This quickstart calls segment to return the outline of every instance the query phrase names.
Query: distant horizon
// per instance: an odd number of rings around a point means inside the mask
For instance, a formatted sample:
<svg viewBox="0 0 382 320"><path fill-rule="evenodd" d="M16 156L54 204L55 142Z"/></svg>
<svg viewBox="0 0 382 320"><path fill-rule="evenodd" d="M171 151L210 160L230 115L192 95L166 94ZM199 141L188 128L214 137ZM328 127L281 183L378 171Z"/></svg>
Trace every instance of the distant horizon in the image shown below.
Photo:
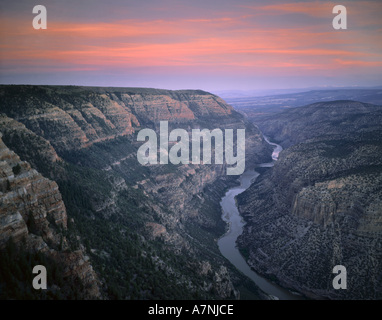
<svg viewBox="0 0 382 320"><path fill-rule="evenodd" d="M46 0L43 5L46 9L46 29L36 29L34 23L41 15L32 12L35 5L26 0L0 4L0 84L62 85L120 87L165 88L169 90L204 90L210 92L233 90L293 90L304 87L372 87L382 84L382 2L377 0L340 1L347 11L347 29L337 31L333 26L333 8L338 5L337 1L287 0L262 1L258 0L166 0L156 1L110 0L106 3L99 0L66 1Z"/></svg>
<svg viewBox="0 0 382 320"><path fill-rule="evenodd" d="M210 89L198 86L192 87L184 87L180 85L174 86L163 86L135 85L133 84L125 85L117 83L107 83L99 84L87 83L63 82L59 81L54 83L50 82L33 82L35 81L25 82L20 81L14 82L9 82L2 80L0 74L0 85L20 85L51 86L67 86L90 87L98 87L103 88L107 87L122 88L146 88L168 90L176 91L181 90L200 90L210 92L227 92L232 91L243 92L260 91L258 92L275 91L287 91L296 92L314 90L348 89L382 89L382 80L374 84L359 84L345 85L337 84L329 85L301 86L287 86L283 87L279 86L273 87L249 87L245 88L232 86L232 87Z"/></svg>
<svg viewBox="0 0 382 320"><path fill-rule="evenodd" d="M246 90L238 89L216 90L207 90L203 88L186 88L176 89L161 87L126 86L102 85L93 85L71 84L46 84L40 83L36 84L30 83L1 83L0 81L0 86L51 86L64 87L69 86L76 87L101 88L105 88L138 89L148 89L170 91L202 91L218 95L241 94L245 95L247 97L256 96L279 95L313 91L338 90L378 90L382 89L382 85L370 86L360 86L356 85L350 86L322 86L312 87L290 88L259 89L250 89Z"/></svg>

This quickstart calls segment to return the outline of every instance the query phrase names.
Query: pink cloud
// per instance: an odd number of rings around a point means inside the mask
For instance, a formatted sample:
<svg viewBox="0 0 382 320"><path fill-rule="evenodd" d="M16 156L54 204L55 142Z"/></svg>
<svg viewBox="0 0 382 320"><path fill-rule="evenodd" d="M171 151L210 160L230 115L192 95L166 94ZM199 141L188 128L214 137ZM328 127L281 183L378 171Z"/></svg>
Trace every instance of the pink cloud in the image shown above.
<svg viewBox="0 0 382 320"><path fill-rule="evenodd" d="M319 71L340 68L364 67L365 69L380 68L382 59L380 33L367 33L360 29L354 29L341 33L315 26L292 26L286 29L276 25L262 28L249 12L250 8L245 8L242 15L205 19L183 19L142 21L135 19L111 22L85 23L69 23L50 21L47 30L37 31L33 29L31 23L9 19L2 19L0 31L0 65L12 65L19 70L23 65L26 69L42 67L46 70L64 70L68 68L75 71L114 68L159 67L179 67L200 68L200 70L236 72L266 72L270 70L284 74L290 71L315 73ZM282 13L301 13L318 17L331 16L332 3L315 1L300 3L288 3L280 5L268 5L251 8L261 13L276 15ZM366 17L372 9L356 5L352 10L359 8L361 16L357 18L359 25L367 23ZM382 7L374 3L373 9ZM372 24L377 22L371 19Z"/></svg>

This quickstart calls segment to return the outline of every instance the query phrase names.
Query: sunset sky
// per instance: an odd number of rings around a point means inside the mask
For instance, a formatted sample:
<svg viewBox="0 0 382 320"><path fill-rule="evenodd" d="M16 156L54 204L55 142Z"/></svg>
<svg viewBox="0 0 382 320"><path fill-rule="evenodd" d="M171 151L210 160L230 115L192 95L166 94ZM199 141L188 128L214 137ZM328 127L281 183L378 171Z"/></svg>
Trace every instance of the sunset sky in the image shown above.
<svg viewBox="0 0 382 320"><path fill-rule="evenodd" d="M297 88L317 86L382 86L382 0L357 1L344 0L332 1L267 1L245 0L145 0L139 1L105 0L44 0L35 2L28 0L0 1L0 84L61 84L99 86L150 87L171 89L238 90ZM332 27L333 7L339 3L347 8L348 30L336 30ZM34 5L43 4L47 10L47 30L35 30L32 25Z"/></svg>

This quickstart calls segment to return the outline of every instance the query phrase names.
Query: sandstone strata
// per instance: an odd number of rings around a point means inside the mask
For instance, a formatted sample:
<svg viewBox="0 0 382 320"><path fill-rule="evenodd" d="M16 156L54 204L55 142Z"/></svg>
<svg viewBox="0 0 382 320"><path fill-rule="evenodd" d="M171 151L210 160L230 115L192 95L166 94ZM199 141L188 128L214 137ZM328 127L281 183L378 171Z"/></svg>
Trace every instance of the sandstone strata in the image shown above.
<svg viewBox="0 0 382 320"><path fill-rule="evenodd" d="M226 177L226 165L194 165L142 166L137 162L136 151L139 145L136 140L136 132L144 128L158 130L159 122L168 120L170 129L183 128L189 131L195 128L246 129L247 168L269 159L270 149L257 128L248 122L230 106L217 96L200 90L183 90L175 91L139 88L107 88L40 86L0 86L0 113L0 129L8 146L45 176L60 183L61 194L65 195L72 214L76 214L85 221L80 229L91 233L81 235L88 241L87 254L92 255L98 262L98 270L104 270L113 260L142 262L143 257L168 276L175 287L185 286L191 291L218 298L239 296L231 283L232 269L226 272L219 265L226 264L215 247L215 240L224 230L224 224L221 220L218 202L225 187L235 179ZM116 276L118 286L105 282L104 289L112 293L119 290L120 281L132 281L137 275L128 278L122 264L118 262L107 276ZM147 252L142 247L148 246L152 241L159 250L187 257L187 262L180 266L175 259L166 261ZM201 256L205 259L210 259L211 271L194 279L192 267L197 264ZM135 289L136 285L132 282L123 289L127 292L123 298L130 298L135 294L149 295L146 285L141 291ZM136 247L129 252L122 250L118 251L118 245L133 240ZM92 244L87 237L100 233L101 243L97 237ZM99 221L104 225L111 226L106 235L100 226ZM218 191L214 191L213 184L219 185ZM19 216L11 218L18 224ZM52 244L56 235L52 230Z"/></svg>
<svg viewBox="0 0 382 320"><path fill-rule="evenodd" d="M26 162L21 161L16 154L8 149L0 138L0 248L4 247L8 241L12 241L17 245L31 252L40 252L54 259L65 266L64 278L73 277L79 278L87 288L86 297L95 298L100 294L95 274L89 262L81 250L71 253L62 250L67 248L67 243L60 231L67 229L67 218L66 209L56 183L45 178L34 169Z"/></svg>

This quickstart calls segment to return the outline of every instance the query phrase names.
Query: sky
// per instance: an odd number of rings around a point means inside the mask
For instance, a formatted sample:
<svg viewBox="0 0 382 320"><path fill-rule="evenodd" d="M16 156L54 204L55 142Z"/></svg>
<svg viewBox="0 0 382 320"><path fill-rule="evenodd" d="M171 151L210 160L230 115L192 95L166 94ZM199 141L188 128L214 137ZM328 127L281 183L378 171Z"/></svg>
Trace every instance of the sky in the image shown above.
<svg viewBox="0 0 382 320"><path fill-rule="evenodd" d="M160 88L171 89L200 89L209 91L226 90L255 90L337 86L378 86L382 84L382 0L352 1L348 0L326 1L186 0L146 0L142 1L104 0L26 0L8 1L0 0L0 84L45 84ZM332 23L337 14L332 13L334 5L344 5L347 11L347 30L334 30ZM32 12L34 5L44 5L47 11L47 29L34 29L32 22L37 15Z"/></svg>

